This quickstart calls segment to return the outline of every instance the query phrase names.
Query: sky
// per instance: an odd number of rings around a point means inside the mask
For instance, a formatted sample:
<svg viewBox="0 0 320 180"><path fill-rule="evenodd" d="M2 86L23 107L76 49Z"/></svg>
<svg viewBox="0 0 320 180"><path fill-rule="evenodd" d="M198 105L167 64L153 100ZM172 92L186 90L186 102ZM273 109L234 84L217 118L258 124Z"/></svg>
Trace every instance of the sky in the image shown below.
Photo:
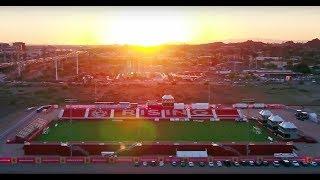
<svg viewBox="0 0 320 180"><path fill-rule="evenodd" d="M114 7L110 6L98 7L93 6L87 7L72 6L64 7L47 7L43 6L31 7L18 7L2 6L0 9L0 42L7 42L22 41L28 44L90 45L111 44L127 44L150 45L183 43L192 44L199 44L219 41L226 42L233 42L249 40L259 40L267 42L278 42L290 40L297 42L306 41L320 37L320 6L316 7L299 7L295 6L289 7L274 7L270 6L266 7L252 6L248 7L242 6L234 7L230 6L202 7L198 6L192 7L166 7L162 6L156 7L139 6L125 7Z"/></svg>

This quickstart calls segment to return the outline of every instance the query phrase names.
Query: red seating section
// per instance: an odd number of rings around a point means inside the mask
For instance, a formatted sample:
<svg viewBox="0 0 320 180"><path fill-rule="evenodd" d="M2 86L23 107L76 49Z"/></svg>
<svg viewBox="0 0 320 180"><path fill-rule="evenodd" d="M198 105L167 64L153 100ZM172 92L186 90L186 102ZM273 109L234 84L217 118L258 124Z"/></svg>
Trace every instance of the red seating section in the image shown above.
<svg viewBox="0 0 320 180"><path fill-rule="evenodd" d="M237 109L233 108L219 108L215 110L216 113L219 119L225 118L226 119L234 119L239 117L239 113L238 113Z"/></svg>
<svg viewBox="0 0 320 180"><path fill-rule="evenodd" d="M65 108L62 117L67 118L71 116L73 117L71 118L84 118L85 114L86 108Z"/></svg>
<svg viewBox="0 0 320 180"><path fill-rule="evenodd" d="M144 109L140 109L140 114L139 112L140 117L151 118L161 118L162 116L162 112L161 114L162 109L158 108L142 108Z"/></svg>
<svg viewBox="0 0 320 180"><path fill-rule="evenodd" d="M136 108L129 108L127 109L115 109L114 112L114 117L122 117L131 118L135 118L136 116L136 110L137 112Z"/></svg>
<svg viewBox="0 0 320 180"><path fill-rule="evenodd" d="M187 112L187 110L185 109L179 109L168 108L164 109L166 119L167 118L186 118L188 117Z"/></svg>
<svg viewBox="0 0 320 180"><path fill-rule="evenodd" d="M91 118L109 118L111 114L111 109L105 108L90 108L89 110L88 117Z"/></svg>
<svg viewBox="0 0 320 180"><path fill-rule="evenodd" d="M206 118L204 119L213 118L213 116L212 109L190 109L190 112L191 118L197 118L201 119Z"/></svg>

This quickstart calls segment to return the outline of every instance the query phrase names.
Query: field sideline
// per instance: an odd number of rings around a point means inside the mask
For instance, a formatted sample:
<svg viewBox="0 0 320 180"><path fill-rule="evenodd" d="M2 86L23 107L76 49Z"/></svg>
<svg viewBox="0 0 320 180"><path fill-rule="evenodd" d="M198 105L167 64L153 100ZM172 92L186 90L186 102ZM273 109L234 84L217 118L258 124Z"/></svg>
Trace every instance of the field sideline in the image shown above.
<svg viewBox="0 0 320 180"><path fill-rule="evenodd" d="M267 142L268 135L266 129L255 130L254 123L221 121L217 122L196 122L192 121L186 122L157 122L141 120L127 121L120 122L112 121L105 121L88 120L84 121L65 121L57 123L56 127L54 123L49 129L48 134L43 134L36 138L35 141L59 142L74 141L200 141L223 142Z"/></svg>

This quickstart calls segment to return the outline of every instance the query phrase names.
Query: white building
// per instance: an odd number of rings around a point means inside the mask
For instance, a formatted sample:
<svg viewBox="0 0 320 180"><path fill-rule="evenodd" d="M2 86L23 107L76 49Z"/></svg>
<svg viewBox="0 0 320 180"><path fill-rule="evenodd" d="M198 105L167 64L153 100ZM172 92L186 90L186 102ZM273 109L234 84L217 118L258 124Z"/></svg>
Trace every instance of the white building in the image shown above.
<svg viewBox="0 0 320 180"><path fill-rule="evenodd" d="M279 124L278 131L281 136L286 139L295 139L299 138L298 134L297 133L297 128L293 123L289 122L283 122Z"/></svg>
<svg viewBox="0 0 320 180"><path fill-rule="evenodd" d="M277 130L280 123L282 123L284 121L280 116L276 115L272 115L268 118L267 125L267 126L274 130Z"/></svg>

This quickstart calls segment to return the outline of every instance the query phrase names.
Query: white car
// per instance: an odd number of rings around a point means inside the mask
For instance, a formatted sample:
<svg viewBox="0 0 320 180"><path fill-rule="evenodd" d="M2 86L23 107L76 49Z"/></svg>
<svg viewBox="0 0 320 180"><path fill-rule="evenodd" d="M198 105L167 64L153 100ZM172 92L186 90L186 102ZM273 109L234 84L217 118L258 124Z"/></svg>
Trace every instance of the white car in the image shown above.
<svg viewBox="0 0 320 180"><path fill-rule="evenodd" d="M194 163L192 162L190 162L188 163L189 167L193 167L194 165Z"/></svg>
<svg viewBox="0 0 320 180"><path fill-rule="evenodd" d="M315 161L311 161L313 162L310 162L311 166L315 167L316 165L317 167L317 163Z"/></svg>
<svg viewBox="0 0 320 180"><path fill-rule="evenodd" d="M160 161L159 164L160 167L164 166L164 162L162 161Z"/></svg>
<svg viewBox="0 0 320 180"><path fill-rule="evenodd" d="M292 165L295 167L299 167L301 165L296 161L292 161Z"/></svg>
<svg viewBox="0 0 320 180"><path fill-rule="evenodd" d="M273 166L277 167L281 166L280 165L279 161L273 161Z"/></svg>
<svg viewBox="0 0 320 180"><path fill-rule="evenodd" d="M148 165L146 161L144 161L143 164L143 166L147 166Z"/></svg>
<svg viewBox="0 0 320 180"><path fill-rule="evenodd" d="M209 164L208 162L209 167L214 167L214 163L210 161Z"/></svg>
<svg viewBox="0 0 320 180"><path fill-rule="evenodd" d="M249 163L250 166L254 166L255 162L254 164L254 161L250 160Z"/></svg>
<svg viewBox="0 0 320 180"><path fill-rule="evenodd" d="M220 161L218 161L216 162L218 167L222 167L222 162Z"/></svg>
<svg viewBox="0 0 320 180"><path fill-rule="evenodd" d="M238 167L240 165L239 162L235 161L234 164L234 166Z"/></svg>

